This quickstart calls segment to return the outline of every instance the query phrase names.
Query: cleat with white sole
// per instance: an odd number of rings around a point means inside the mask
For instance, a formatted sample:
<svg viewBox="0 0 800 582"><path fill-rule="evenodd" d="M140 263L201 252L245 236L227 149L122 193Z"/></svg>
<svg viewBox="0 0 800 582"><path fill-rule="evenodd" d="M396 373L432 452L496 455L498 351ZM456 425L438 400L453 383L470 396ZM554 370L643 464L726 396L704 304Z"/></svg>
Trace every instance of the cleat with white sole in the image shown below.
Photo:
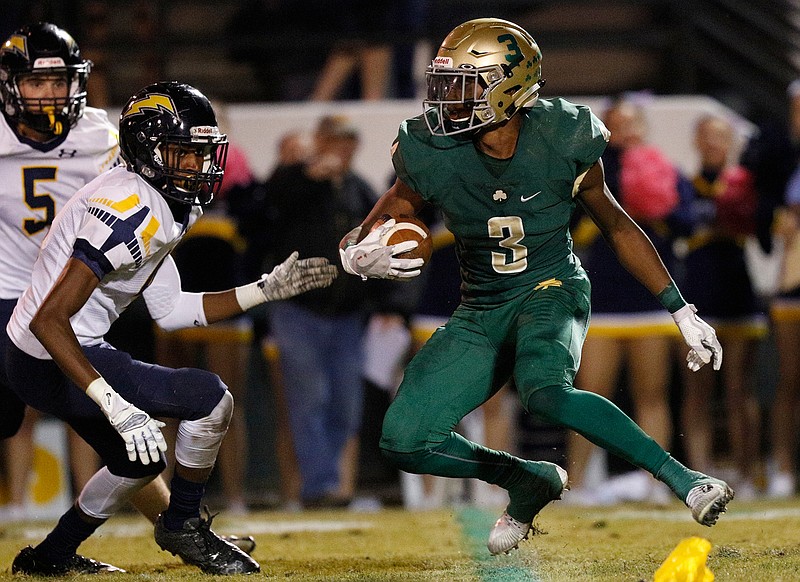
<svg viewBox="0 0 800 582"><path fill-rule="evenodd" d="M517 549L520 542L527 539L532 523L522 523L513 518L505 511L497 521L490 533L487 547L492 555L496 555L502 553L508 554L512 549Z"/></svg>
<svg viewBox="0 0 800 582"><path fill-rule="evenodd" d="M519 521L504 511L491 530L487 544L487 548L492 555L507 554L514 549L518 549L519 543L527 539L531 529L534 515L529 522ZM557 472L557 477L560 481L560 487L551 489L551 495L546 502L540 503L542 507L551 501L559 499L567 486L568 478L567 472L558 465L552 464ZM557 489L557 493L553 497L552 493L553 489Z"/></svg>
<svg viewBox="0 0 800 582"><path fill-rule="evenodd" d="M716 523L720 515L726 512L727 505L734 497L734 491L723 481L714 479L691 488L684 503L691 509L693 518L702 525L710 527Z"/></svg>

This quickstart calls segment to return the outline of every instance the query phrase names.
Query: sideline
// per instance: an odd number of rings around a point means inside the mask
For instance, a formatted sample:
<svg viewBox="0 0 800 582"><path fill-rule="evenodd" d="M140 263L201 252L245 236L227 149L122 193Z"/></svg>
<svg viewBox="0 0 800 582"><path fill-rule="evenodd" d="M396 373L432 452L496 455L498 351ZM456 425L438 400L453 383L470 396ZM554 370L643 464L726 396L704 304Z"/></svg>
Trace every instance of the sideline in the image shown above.
<svg viewBox="0 0 800 582"><path fill-rule="evenodd" d="M619 510L607 509L601 512L591 512L586 514L587 519L626 519L647 520L667 522L695 522L685 509L678 511L623 509ZM727 512L720 519L726 521L773 521L800 517L800 508L795 507L773 508L759 509L755 508L741 509L736 508Z"/></svg>

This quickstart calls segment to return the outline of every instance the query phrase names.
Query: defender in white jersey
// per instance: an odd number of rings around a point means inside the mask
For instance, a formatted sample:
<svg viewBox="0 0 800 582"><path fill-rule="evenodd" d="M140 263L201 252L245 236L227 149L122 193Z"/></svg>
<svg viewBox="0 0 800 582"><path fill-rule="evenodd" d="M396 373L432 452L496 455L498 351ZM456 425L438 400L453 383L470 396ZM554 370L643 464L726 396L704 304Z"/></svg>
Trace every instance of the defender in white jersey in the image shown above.
<svg viewBox="0 0 800 582"><path fill-rule="evenodd" d="M42 544L22 550L13 563L12 571L37 574L67 572L79 545L134 494L163 470L165 445L156 416L180 419L169 507L156 520L155 537L160 547L214 575L259 572L259 565L238 548L211 531L211 518L201 518L199 506L232 412L233 400L218 376L205 371L186 368L175 370L140 362L106 344L102 338L118 315L141 293L154 320L165 329L206 325L238 314L268 300L282 299L331 283L338 271L323 258L297 259L297 252L257 282L219 293L182 293L178 272L169 254L218 191L224 171L227 138L219 132L212 106L200 92L185 84L166 82L150 85L130 98L120 117L120 148L126 167L112 168L80 190L56 217L34 265L31 285L23 294L9 321L6 360L10 387L28 404L65 420L99 453L105 464Z"/></svg>
<svg viewBox="0 0 800 582"><path fill-rule="evenodd" d="M30 279L30 273L42 242L55 215L76 191L104 171L119 163L116 128L108 121L106 111L87 107L82 117L75 127L46 143L36 142L17 133L17 124L5 115L0 121L0 299L17 299L25 289Z"/></svg>
<svg viewBox="0 0 800 582"><path fill-rule="evenodd" d="M0 48L0 198L0 354L5 353L6 327L18 298L30 283L31 272L41 244L54 217L77 190L106 170L120 163L117 129L108 121L106 111L86 106L86 83L92 63L82 58L78 46L69 34L53 24L41 22L20 27ZM36 414L26 413L26 406L7 386L3 362L0 357L0 439L10 439L6 448L6 467L10 498L6 509L11 518L20 513L30 475ZM134 497L133 503L152 523L168 505L169 492L163 478L159 476ZM86 444L72 441L71 433L70 451L73 458L80 459L80 475L96 470L82 457ZM81 569L92 569L90 560L77 557L72 565ZM251 537L233 538L245 548L254 546Z"/></svg>
<svg viewBox="0 0 800 582"><path fill-rule="evenodd" d="M41 244L54 217L77 190L101 173L119 163L117 130L108 120L105 111L86 106L86 83L92 63L82 58L78 46L69 34L53 24L41 22L20 27L0 47L0 232L0 354L5 353L6 326L17 300L30 282L31 272ZM33 446L33 431L38 415L25 412L25 404L7 387L3 365L0 359L0 439L10 439L6 448L7 475L10 495L7 515L14 516L20 512L29 479ZM159 477L138 493L132 503L152 522L169 503L169 492L163 479ZM79 459L84 452L85 443L70 441L72 457ZM80 466L72 466L83 475L93 470L88 460L82 460ZM73 565L82 569L89 568L91 561L75 558Z"/></svg>

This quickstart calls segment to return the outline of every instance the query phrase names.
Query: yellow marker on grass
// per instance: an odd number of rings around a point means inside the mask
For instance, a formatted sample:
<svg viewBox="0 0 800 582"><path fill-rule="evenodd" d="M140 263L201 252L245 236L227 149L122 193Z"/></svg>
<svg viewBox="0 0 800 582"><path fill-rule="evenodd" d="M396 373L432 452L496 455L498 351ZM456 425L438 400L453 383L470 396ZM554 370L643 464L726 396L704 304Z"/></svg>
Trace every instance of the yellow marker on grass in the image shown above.
<svg viewBox="0 0 800 582"><path fill-rule="evenodd" d="M712 545L708 540L698 537L690 537L681 541L662 564L655 573L654 582L713 582L715 577L705 564Z"/></svg>

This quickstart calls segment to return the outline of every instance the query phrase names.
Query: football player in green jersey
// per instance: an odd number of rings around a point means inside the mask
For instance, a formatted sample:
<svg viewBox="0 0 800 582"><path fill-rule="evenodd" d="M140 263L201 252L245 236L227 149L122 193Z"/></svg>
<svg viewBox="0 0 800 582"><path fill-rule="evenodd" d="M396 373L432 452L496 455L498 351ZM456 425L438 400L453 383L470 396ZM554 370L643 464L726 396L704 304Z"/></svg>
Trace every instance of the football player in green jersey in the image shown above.
<svg viewBox="0 0 800 582"><path fill-rule="evenodd" d="M605 184L601 156L610 134L588 108L560 99L538 99L541 80L541 52L532 37L516 24L496 19L476 19L460 25L447 36L427 72L428 92L423 115L402 122L392 153L397 179L359 226L344 237L339 249L345 271L366 278L404 278L419 275L423 260L397 257L415 244L412 240L386 247L379 242L393 221L371 228L382 215L416 214L427 203L439 208L455 237L462 278L462 301L446 325L438 330L412 360L384 421L380 448L403 471L461 478L476 478L507 488L511 500L489 535L488 548L492 554L508 552L528 535L534 517L549 502L559 498L567 484L567 473L555 464L526 460L470 442L452 431L461 418L488 400L513 373L523 406L530 413L573 430L662 480L691 510L694 520L711 527L735 495L725 482L685 468L607 399L573 387L590 316L590 282L572 248L569 220L578 203L589 213L623 264L670 311L689 347L688 365L693 371L709 363L719 370L723 352L713 329L696 316L694 307L686 303L648 238L613 198Z"/></svg>

